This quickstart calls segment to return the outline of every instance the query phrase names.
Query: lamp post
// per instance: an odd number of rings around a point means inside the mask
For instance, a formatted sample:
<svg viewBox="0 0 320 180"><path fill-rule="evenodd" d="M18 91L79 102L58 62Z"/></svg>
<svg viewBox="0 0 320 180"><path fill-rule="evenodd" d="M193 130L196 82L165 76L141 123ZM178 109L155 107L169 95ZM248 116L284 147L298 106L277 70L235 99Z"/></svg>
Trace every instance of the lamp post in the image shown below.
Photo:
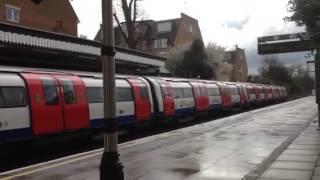
<svg viewBox="0 0 320 180"><path fill-rule="evenodd" d="M316 92L316 101L318 105L318 125L320 128L320 82L319 84L320 76L320 51L318 47L316 48L315 61L315 76Z"/></svg>
<svg viewBox="0 0 320 180"><path fill-rule="evenodd" d="M104 136L104 150L101 161L100 168L100 180L123 180L124 178L123 167L119 160L118 145L118 138L116 118L115 86L115 62L114 58L115 54L114 43L113 15L112 0L102 0L102 25L103 41L101 50L102 60L103 82L104 104L104 121L105 125Z"/></svg>
<svg viewBox="0 0 320 180"><path fill-rule="evenodd" d="M320 35L320 16L317 16L313 18L314 27L315 27L313 34L313 36L315 47L316 54L315 55L315 73L316 91L316 102L318 105L318 125L320 128L320 82L319 84L320 78L320 42L318 42Z"/></svg>

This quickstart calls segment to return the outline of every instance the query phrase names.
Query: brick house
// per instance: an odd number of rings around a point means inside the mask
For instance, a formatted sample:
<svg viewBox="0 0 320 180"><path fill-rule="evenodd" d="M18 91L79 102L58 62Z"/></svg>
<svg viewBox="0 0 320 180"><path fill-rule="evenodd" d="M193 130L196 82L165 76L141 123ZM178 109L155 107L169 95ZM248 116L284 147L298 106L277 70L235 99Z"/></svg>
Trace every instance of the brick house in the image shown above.
<svg viewBox="0 0 320 180"><path fill-rule="evenodd" d="M66 34L74 36L78 36L77 27L79 20L72 6L68 0L46 0L39 4L35 4L29 0L0 0L0 22L3 22L11 24L19 25L36 29Z"/></svg>
<svg viewBox="0 0 320 180"><path fill-rule="evenodd" d="M167 55L170 48L182 46L192 43L195 39L202 39L201 32L197 20L181 12L181 18L172 19L157 21L150 20L142 21L138 22L137 27L136 37L137 41L137 49L149 52L155 54L165 56ZM123 47L127 47L127 45L119 28L120 27L115 27L115 42L117 46ZM99 30L95 38L96 41L101 41L102 37L101 30ZM122 26L125 32L126 27L124 23L120 26Z"/></svg>
<svg viewBox="0 0 320 180"><path fill-rule="evenodd" d="M248 68L246 60L245 51L237 46L236 46L235 50L231 51L226 51L225 54L225 61L232 65L232 69L230 73L230 81L235 81L246 82L248 77Z"/></svg>

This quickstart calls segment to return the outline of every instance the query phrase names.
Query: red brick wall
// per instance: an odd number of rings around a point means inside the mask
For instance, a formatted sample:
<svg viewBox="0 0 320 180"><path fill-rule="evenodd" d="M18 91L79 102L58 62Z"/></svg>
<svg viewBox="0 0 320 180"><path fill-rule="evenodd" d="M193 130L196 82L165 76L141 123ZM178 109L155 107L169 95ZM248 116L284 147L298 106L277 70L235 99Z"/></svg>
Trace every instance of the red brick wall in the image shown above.
<svg viewBox="0 0 320 180"><path fill-rule="evenodd" d="M78 20L76 15L69 1L67 0L46 0L41 3L37 5L33 3L29 0L0 0L0 22L4 22L14 24L16 24L32 28L62 33L74 36L77 36L77 28ZM9 22L6 18L6 5L10 5L15 6L20 8L20 19L19 23ZM57 21L62 21L62 28L57 28Z"/></svg>
<svg viewBox="0 0 320 180"><path fill-rule="evenodd" d="M175 47L189 43L191 43L195 40L198 39L202 40L201 32L199 28L198 21L186 15L182 14L179 26L176 37L174 43L174 45ZM189 28L192 24L193 28L193 31L191 32L190 33Z"/></svg>

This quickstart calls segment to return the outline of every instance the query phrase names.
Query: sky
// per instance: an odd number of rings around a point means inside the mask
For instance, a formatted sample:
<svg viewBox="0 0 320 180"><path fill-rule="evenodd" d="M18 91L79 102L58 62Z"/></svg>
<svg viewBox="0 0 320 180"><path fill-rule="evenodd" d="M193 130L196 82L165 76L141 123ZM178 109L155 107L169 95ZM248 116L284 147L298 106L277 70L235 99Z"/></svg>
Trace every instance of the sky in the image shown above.
<svg viewBox="0 0 320 180"><path fill-rule="evenodd" d="M297 27L293 22L286 22L282 19L288 15L287 8L288 0L143 0L140 4L140 8L143 12L145 19L161 20L166 19L178 18L182 12L198 20L202 35L205 43L214 42L224 47L228 50L234 48L236 44L241 48L245 49L249 70L249 74L256 74L259 66L263 57L257 54L257 37L268 35L273 35L300 32L304 32L304 27ZM79 34L86 35L89 39L93 39L99 28L101 21L101 0L90 0L90 2L82 0L73 0L71 2L80 20L79 29ZM287 64L305 63L308 59L305 58L306 52L301 53L294 53L275 55ZM114 0L116 8L119 4Z"/></svg>

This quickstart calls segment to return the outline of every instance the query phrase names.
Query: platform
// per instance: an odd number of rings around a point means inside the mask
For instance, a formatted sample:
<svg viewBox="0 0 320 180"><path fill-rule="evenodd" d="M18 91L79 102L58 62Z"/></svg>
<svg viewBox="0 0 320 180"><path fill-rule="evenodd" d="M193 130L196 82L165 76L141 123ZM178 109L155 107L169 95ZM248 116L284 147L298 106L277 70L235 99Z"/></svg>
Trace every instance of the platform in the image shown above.
<svg viewBox="0 0 320 180"><path fill-rule="evenodd" d="M121 160L124 164L125 180L179 180L183 179L192 180L231 179L297 179L302 180L306 179L317 178L317 173L320 175L316 168L320 150L320 135L317 130L317 122L313 121L317 114L317 107L313 96L304 98L243 113L190 127L121 144L120 148ZM97 150L84 153L0 174L0 179L56 179L79 180L99 179L99 166L102 148Z"/></svg>

